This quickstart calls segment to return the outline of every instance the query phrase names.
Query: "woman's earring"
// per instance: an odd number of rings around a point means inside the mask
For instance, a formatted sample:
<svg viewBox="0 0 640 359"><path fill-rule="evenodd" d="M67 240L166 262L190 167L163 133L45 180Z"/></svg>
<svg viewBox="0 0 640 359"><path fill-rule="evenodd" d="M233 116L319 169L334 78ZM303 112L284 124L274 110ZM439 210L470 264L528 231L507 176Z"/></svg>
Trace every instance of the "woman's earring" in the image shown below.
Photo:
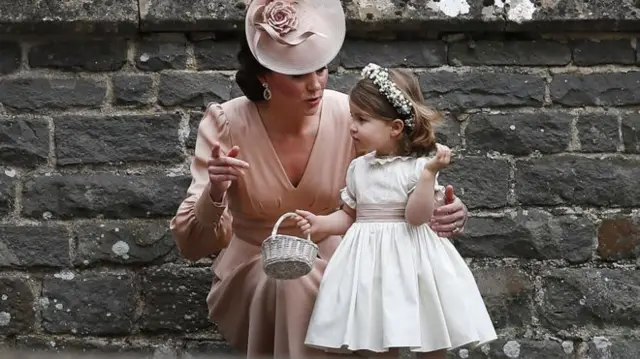
<svg viewBox="0 0 640 359"><path fill-rule="evenodd" d="M271 92L269 88L268 87L267 83L265 82L266 83L262 83L262 85L264 88L263 94L263 98L268 101L269 100L271 99Z"/></svg>

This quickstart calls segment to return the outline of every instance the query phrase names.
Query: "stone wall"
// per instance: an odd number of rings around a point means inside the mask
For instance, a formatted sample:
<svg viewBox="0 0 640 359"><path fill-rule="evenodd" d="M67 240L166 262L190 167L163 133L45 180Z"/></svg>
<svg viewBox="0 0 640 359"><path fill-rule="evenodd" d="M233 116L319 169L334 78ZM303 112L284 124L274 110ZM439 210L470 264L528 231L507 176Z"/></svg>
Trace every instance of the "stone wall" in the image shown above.
<svg viewBox="0 0 640 359"><path fill-rule="evenodd" d="M188 166L204 104L240 95L233 81L237 32L242 26L243 5L232 1L115 0L50 2L3 2L0 6L0 307L0 338L3 348L15 350L126 352L173 357L230 352L206 317L205 297L211 280L207 261L189 263L178 256L167 225L189 185ZM636 36L639 10L629 0L572 1L476 1L468 9L464 0L438 2L345 0L350 32L342 53L331 66L330 88L346 90L369 60L389 67L413 67L420 78L427 100L448 114L438 136L457 151L456 162L442 174L443 182L453 184L472 212L467 234L454 243L469 260L502 339L477 351L455 350L452 358L640 358L640 185L640 75Z"/></svg>

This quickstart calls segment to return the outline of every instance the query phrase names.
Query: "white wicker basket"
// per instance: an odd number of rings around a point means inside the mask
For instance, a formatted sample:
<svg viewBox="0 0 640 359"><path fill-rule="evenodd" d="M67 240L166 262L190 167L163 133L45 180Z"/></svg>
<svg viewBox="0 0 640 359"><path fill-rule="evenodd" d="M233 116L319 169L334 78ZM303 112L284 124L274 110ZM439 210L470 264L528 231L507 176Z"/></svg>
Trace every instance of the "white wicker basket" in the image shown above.
<svg viewBox="0 0 640 359"><path fill-rule="evenodd" d="M316 244L312 242L309 235L306 239L288 235L277 234L278 228L282 221L289 217L296 217L296 214L289 212L281 216L274 225L271 235L262 244L261 250L263 263L263 268L265 273L272 278L284 280L296 279L309 273L317 256L318 248Z"/></svg>

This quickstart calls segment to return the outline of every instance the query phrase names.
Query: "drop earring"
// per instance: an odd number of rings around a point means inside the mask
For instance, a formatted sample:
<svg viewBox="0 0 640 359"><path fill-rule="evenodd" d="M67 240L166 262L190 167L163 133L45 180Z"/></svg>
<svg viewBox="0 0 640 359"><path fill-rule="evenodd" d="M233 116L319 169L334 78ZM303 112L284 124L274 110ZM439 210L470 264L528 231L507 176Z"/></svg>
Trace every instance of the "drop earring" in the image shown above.
<svg viewBox="0 0 640 359"><path fill-rule="evenodd" d="M270 90L268 87L267 83L265 82L266 83L262 83L262 85L264 88L263 94L263 98L267 101L268 101L271 99L271 95L272 95Z"/></svg>

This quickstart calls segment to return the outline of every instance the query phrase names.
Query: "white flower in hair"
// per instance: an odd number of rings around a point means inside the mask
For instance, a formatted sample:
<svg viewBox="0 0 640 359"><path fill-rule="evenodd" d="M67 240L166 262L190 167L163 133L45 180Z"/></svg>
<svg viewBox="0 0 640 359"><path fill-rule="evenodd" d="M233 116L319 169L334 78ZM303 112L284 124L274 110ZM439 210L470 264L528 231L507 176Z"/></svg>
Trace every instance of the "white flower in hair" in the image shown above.
<svg viewBox="0 0 640 359"><path fill-rule="evenodd" d="M389 77L389 73L387 69L373 63L370 63L362 69L361 74L362 78L366 78L371 79L378 88L380 93L383 94L401 116L404 117L404 122L407 127L411 129L414 125L413 108L411 101L407 98L397 86Z"/></svg>

